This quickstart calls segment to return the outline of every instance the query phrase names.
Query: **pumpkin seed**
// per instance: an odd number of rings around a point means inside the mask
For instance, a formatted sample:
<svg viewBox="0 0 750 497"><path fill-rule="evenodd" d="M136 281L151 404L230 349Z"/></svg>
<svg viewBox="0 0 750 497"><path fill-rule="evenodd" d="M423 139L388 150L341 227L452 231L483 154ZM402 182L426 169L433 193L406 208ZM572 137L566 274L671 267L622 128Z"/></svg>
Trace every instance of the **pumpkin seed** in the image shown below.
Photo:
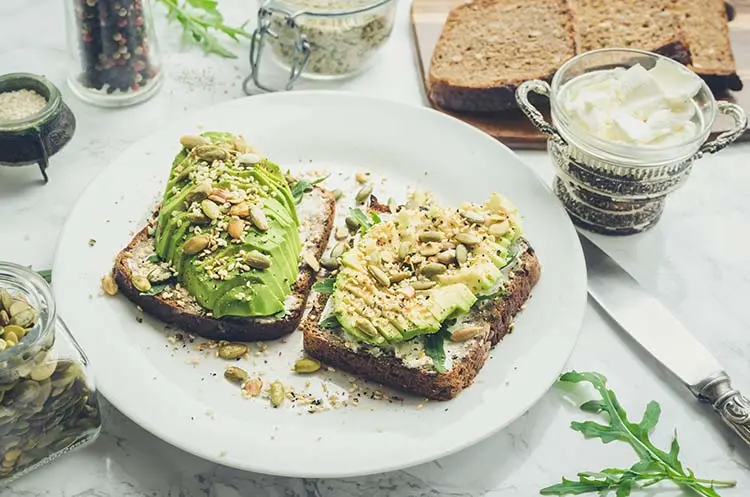
<svg viewBox="0 0 750 497"><path fill-rule="evenodd" d="M249 204L242 202L231 206L228 212L230 216L244 217L248 217L250 212Z"/></svg>
<svg viewBox="0 0 750 497"><path fill-rule="evenodd" d="M463 328L455 330L451 333L451 340L453 341L460 342L468 340L477 336L488 328L485 326L468 326Z"/></svg>
<svg viewBox="0 0 750 497"><path fill-rule="evenodd" d="M229 343L219 347L218 354L220 358L228 360L233 360L241 357L248 352L248 348L245 344L237 343Z"/></svg>
<svg viewBox="0 0 750 497"><path fill-rule="evenodd" d="M9 306L8 312L11 318L23 311L30 309L30 305L24 301L16 300Z"/></svg>
<svg viewBox="0 0 750 497"><path fill-rule="evenodd" d="M191 211L186 217L188 221L192 224L199 225L206 225L211 223L211 219L206 216L201 212L197 213Z"/></svg>
<svg viewBox="0 0 750 497"><path fill-rule="evenodd" d="M504 221L490 225L488 230L490 234L496 237L500 237L506 234L510 229L510 224L508 220L504 220Z"/></svg>
<svg viewBox="0 0 750 497"><path fill-rule="evenodd" d="M320 266L319 262L315 256L311 253L307 251L303 251L302 256L302 260L316 273L320 271Z"/></svg>
<svg viewBox="0 0 750 497"><path fill-rule="evenodd" d="M201 200L201 209L204 214L210 219L216 219L220 217L221 213L220 207L213 201L208 199Z"/></svg>
<svg viewBox="0 0 750 497"><path fill-rule="evenodd" d="M420 273L427 277L432 277L446 272L447 268L444 264L438 263L428 263L421 268Z"/></svg>
<svg viewBox="0 0 750 497"><path fill-rule="evenodd" d="M405 271L397 271L399 272L394 272L389 275L390 279L392 283L397 283L402 281L406 279L410 276L410 273Z"/></svg>
<svg viewBox="0 0 750 497"><path fill-rule="evenodd" d="M18 335L12 331L4 331L3 333L3 337L6 341L7 342L11 342L15 344L19 343Z"/></svg>
<svg viewBox="0 0 750 497"><path fill-rule="evenodd" d="M202 145L193 149L195 154L199 159L210 163L217 160L223 160L227 159L228 155L226 151L219 147L212 145Z"/></svg>
<svg viewBox="0 0 750 497"><path fill-rule="evenodd" d="M345 218L345 222L346 226L350 232L355 233L360 229L360 224L354 217L348 216Z"/></svg>
<svg viewBox="0 0 750 497"><path fill-rule="evenodd" d="M362 184L366 183L369 179L369 173L358 171L359 172L355 173L355 178L356 182Z"/></svg>
<svg viewBox="0 0 750 497"><path fill-rule="evenodd" d="M8 346L4 339L0 338L0 352L4 351ZM1 397L0 399L1 401Z"/></svg>
<svg viewBox="0 0 750 497"><path fill-rule="evenodd" d="M169 280L173 277L172 273L167 269L161 266L157 266L148 273L147 278L151 283L161 283L165 282Z"/></svg>
<svg viewBox="0 0 750 497"><path fill-rule="evenodd" d="M437 260L441 263L447 265L453 262L456 258L456 251L448 249L442 252L437 255Z"/></svg>
<svg viewBox="0 0 750 497"><path fill-rule="evenodd" d="M186 240L183 245L183 253L186 255L193 255L197 254L207 248L210 242L210 238L208 234L199 234L201 235L196 235Z"/></svg>
<svg viewBox="0 0 750 497"><path fill-rule="evenodd" d="M462 217L471 223L478 224L483 224L486 219L483 214L471 211L461 211L460 214Z"/></svg>
<svg viewBox="0 0 750 497"><path fill-rule="evenodd" d="M319 262L322 267L330 271L340 268L340 261L336 258L329 257L321 258Z"/></svg>
<svg viewBox="0 0 750 497"><path fill-rule="evenodd" d="M414 290L427 290L433 287L438 283L434 281L430 281L418 280L411 283L412 288L414 288Z"/></svg>
<svg viewBox="0 0 750 497"><path fill-rule="evenodd" d="M345 240L349 235L349 230L345 227L337 227L334 236L336 240Z"/></svg>
<svg viewBox="0 0 750 497"><path fill-rule="evenodd" d="M9 333L14 333L17 337L21 337L23 336L25 332L24 328L21 327L17 325L9 325L3 328L2 329L0 335L6 335Z"/></svg>
<svg viewBox="0 0 750 497"><path fill-rule="evenodd" d="M180 142L183 147L189 150L197 147L211 144L211 140L203 136L197 135L185 135L180 138Z"/></svg>
<svg viewBox="0 0 750 497"><path fill-rule="evenodd" d="M111 274L108 274L102 277L101 284L102 288L107 295L113 296L118 293L118 288L116 282Z"/></svg>
<svg viewBox="0 0 750 497"><path fill-rule="evenodd" d="M191 190L190 190L186 196L186 200L189 202L199 202L207 198L212 190L212 186L210 182L206 181L198 184Z"/></svg>
<svg viewBox="0 0 750 497"><path fill-rule="evenodd" d="M273 406L277 408L282 405L285 397L285 393L283 384L279 381L274 381L270 386L269 392L270 400Z"/></svg>
<svg viewBox="0 0 750 497"><path fill-rule="evenodd" d="M263 270L268 268L272 265L272 261L269 257L262 253L256 250L246 253L243 258L246 264L255 269Z"/></svg>
<svg viewBox="0 0 750 497"><path fill-rule="evenodd" d="M335 201L339 201L344 195L344 193L343 191L339 189L334 189L333 192L334 199Z"/></svg>
<svg viewBox="0 0 750 497"><path fill-rule="evenodd" d="M316 360L309 358L301 358L296 361L294 365L294 372L302 374L307 374L315 372L321 369L321 363Z"/></svg>
<svg viewBox="0 0 750 497"><path fill-rule="evenodd" d="M31 369L30 375L31 379L40 382L46 380L51 377L55 370L57 365L57 361L47 361Z"/></svg>
<svg viewBox="0 0 750 497"><path fill-rule="evenodd" d="M356 204L363 204L369 198L372 193L374 188L372 184L366 184L356 193L355 200Z"/></svg>
<svg viewBox="0 0 750 497"><path fill-rule="evenodd" d="M345 251L349 248L347 244L339 242L339 243L335 244L333 248L331 249L330 253L330 257L335 258L342 256Z"/></svg>
<svg viewBox="0 0 750 497"><path fill-rule="evenodd" d="M456 259L458 264L462 266L467 262L468 258L468 250L465 245L459 244L456 248Z"/></svg>
<svg viewBox="0 0 750 497"><path fill-rule="evenodd" d="M227 227L227 231L232 238L238 240L242 238L244 230L244 226L245 224L243 220L239 219L233 219L229 221Z"/></svg>
<svg viewBox="0 0 750 497"><path fill-rule="evenodd" d="M437 231L427 231L419 234L419 240L423 242L441 242L444 238L444 233Z"/></svg>
<svg viewBox="0 0 750 497"><path fill-rule="evenodd" d="M151 290L152 286L150 282L147 277L140 275L132 275L131 281L134 287L141 292L147 292Z"/></svg>
<svg viewBox="0 0 750 497"><path fill-rule="evenodd" d="M377 330L374 326L369 320L362 318L355 320L355 328L370 337L374 338L378 336Z"/></svg>
<svg viewBox="0 0 750 497"><path fill-rule="evenodd" d="M245 153L252 152L252 147L247 143L243 137L238 137L233 140L233 148L241 153Z"/></svg>
<svg viewBox="0 0 750 497"><path fill-rule="evenodd" d="M439 245L438 245L431 244L421 249L420 248L419 254L425 257L430 257L436 255L440 252L441 249Z"/></svg>
<svg viewBox="0 0 750 497"><path fill-rule="evenodd" d="M227 380L237 383L243 383L247 380L249 376L247 372L243 369L235 366L230 366L225 369L224 376Z"/></svg>
<svg viewBox="0 0 750 497"><path fill-rule="evenodd" d="M259 163L261 159L259 156L253 153L242 153L237 156L238 163L245 165L253 165Z"/></svg>
<svg viewBox="0 0 750 497"><path fill-rule="evenodd" d="M370 273L375 279L380 284L385 287L390 287L391 281L389 277L383 270L378 267L374 265L368 265L367 268Z"/></svg>
<svg viewBox="0 0 750 497"><path fill-rule="evenodd" d="M6 310L2 309L1 311L0 309L0 327L9 324L10 320L10 318Z"/></svg>
<svg viewBox="0 0 750 497"><path fill-rule="evenodd" d="M10 307L13 303L13 299L9 292L5 289L0 289L0 304L5 311L9 311Z"/></svg>
<svg viewBox="0 0 750 497"><path fill-rule="evenodd" d="M248 395L253 397L257 397L261 392L263 383L261 378L257 377L253 377L245 382L242 386L242 390Z"/></svg>
<svg viewBox="0 0 750 497"><path fill-rule="evenodd" d="M267 217L262 209L258 205L254 205L249 208L249 213L250 219L253 225L258 229L262 231L266 231L270 228Z"/></svg>
<svg viewBox="0 0 750 497"><path fill-rule="evenodd" d="M476 235L471 233L462 232L455 235L455 238L459 243L470 246L479 244L481 241L480 237Z"/></svg>
<svg viewBox="0 0 750 497"><path fill-rule="evenodd" d="M410 246L409 242L401 242L399 245L398 251L398 255L399 259L404 260L409 254Z"/></svg>

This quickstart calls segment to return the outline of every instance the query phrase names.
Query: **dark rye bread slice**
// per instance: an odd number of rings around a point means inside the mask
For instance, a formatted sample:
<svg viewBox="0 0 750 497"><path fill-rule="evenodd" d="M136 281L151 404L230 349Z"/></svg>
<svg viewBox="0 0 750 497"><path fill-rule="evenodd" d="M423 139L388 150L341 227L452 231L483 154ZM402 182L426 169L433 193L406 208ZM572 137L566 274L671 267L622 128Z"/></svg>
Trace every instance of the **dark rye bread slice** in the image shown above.
<svg viewBox="0 0 750 497"><path fill-rule="evenodd" d="M515 90L522 82L532 79L550 79L561 64L575 55L573 20L566 0L475 0L452 9L433 53L428 74L428 95L432 102L443 108L458 111L489 112L500 111L515 107Z"/></svg>
<svg viewBox="0 0 750 497"><path fill-rule="evenodd" d="M578 53L605 48L630 48L648 51L660 54L687 65L691 62L690 46L681 27L680 16L671 9L671 0L569 0L576 26L575 39Z"/></svg>
<svg viewBox="0 0 750 497"><path fill-rule="evenodd" d="M475 322L490 324L488 333L472 339L464 344L467 348L464 356L454 361L453 366L444 373L436 373L433 369L410 367L394 355L383 353L377 357L365 351L353 351L341 331L321 328L318 324L329 295L318 295L302 326L304 351L325 364L378 383L413 394L435 400L450 400L465 388L471 385L488 358L491 350L512 328L512 321L529 297L532 289L539 280L541 269L539 261L532 247L525 242L525 249L518 257L517 263L510 272L505 295L489 301L472 310Z"/></svg>
<svg viewBox="0 0 750 497"><path fill-rule="evenodd" d="M738 75L730 41L728 23L729 19L727 6L723 0L671 0L673 9L680 17L681 25L686 41L690 48L692 60L690 66L692 70L703 78L714 91L740 90L744 87Z"/></svg>
<svg viewBox="0 0 750 497"><path fill-rule="evenodd" d="M166 286L165 291L157 295L144 295L132 285L131 276L147 264L146 260L155 253L153 237L149 235L149 225L136 234L128 246L116 256L113 273L120 292L146 312L172 326L209 339L233 341L256 341L277 339L296 330L302 319L316 274L308 265L300 263L299 275L285 304L285 314L280 317L231 317L213 318L183 287L177 288L173 285ZM332 192L315 186L312 191L305 194L298 208L303 249L315 255L316 259L321 257L329 239L334 222L335 202Z"/></svg>

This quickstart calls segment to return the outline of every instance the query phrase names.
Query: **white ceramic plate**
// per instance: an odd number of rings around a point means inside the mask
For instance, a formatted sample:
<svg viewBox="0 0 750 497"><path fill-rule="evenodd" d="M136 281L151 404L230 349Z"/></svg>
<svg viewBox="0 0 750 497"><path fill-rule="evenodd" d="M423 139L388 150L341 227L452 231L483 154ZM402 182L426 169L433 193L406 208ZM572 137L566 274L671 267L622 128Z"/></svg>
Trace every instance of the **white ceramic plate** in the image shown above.
<svg viewBox="0 0 750 497"><path fill-rule="evenodd" d="M465 124L428 109L341 93L293 92L252 97L215 106L154 133L125 152L87 188L64 227L54 263L54 288L59 310L90 357L100 391L126 415L159 438L196 455L228 466L269 474L310 477L343 477L395 470L449 455L498 431L531 407L552 385L575 344L585 305L585 267L577 236L563 209L542 182L505 146ZM273 409L267 399L247 399L221 375L227 363L210 354L194 351L194 344L170 343L163 323L147 318L139 324L135 307L123 297L104 296L99 279L110 270L114 256L141 227L159 198L181 135L200 130L219 130L242 134L268 157L293 171L327 170L333 173L326 186L355 191L354 171L370 171L376 179L376 195L403 199L407 186L432 190L442 201L455 205L463 200L484 201L493 190L506 194L517 206L525 219L526 236L537 250L542 266L542 277L511 335L498 345L474 384L450 402L428 402L408 397L402 401L369 400L374 387L359 383L360 404L312 414L298 408ZM266 383L278 379L302 389L309 378L312 391L324 384L344 398L349 394L350 378L336 371L302 378L289 370L301 353L301 335L297 332L283 342L270 343L265 356L253 345L251 359L237 363L254 374L262 373Z"/></svg>

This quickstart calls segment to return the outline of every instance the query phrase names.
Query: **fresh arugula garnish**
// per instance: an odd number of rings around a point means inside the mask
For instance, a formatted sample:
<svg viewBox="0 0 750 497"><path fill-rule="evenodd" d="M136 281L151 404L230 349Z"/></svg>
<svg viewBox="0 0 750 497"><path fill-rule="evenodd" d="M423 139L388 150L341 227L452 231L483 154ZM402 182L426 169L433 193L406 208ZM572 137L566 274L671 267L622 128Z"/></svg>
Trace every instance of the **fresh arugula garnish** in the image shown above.
<svg viewBox="0 0 750 497"><path fill-rule="evenodd" d="M371 227L382 222L380 216L375 212L371 212L369 217L359 208L351 208L350 211L350 216L355 219L360 226L359 232L363 234L367 232Z"/></svg>
<svg viewBox="0 0 750 497"><path fill-rule="evenodd" d="M327 317L319 322L319 326L324 329L332 329L339 328L340 324L335 314L331 314L331 315Z"/></svg>
<svg viewBox="0 0 750 497"><path fill-rule="evenodd" d="M169 282L163 282L165 283L153 284L152 287L146 292L141 292L140 295L146 295L151 296L160 294L163 291L169 286Z"/></svg>
<svg viewBox="0 0 750 497"><path fill-rule="evenodd" d="M52 281L52 271L48 269L49 270L43 270L37 271L38 274L49 283L53 282Z"/></svg>
<svg viewBox="0 0 750 497"><path fill-rule="evenodd" d="M146 259L148 261L146 262L156 263L160 262L160 259L158 255L155 254L150 256Z"/></svg>
<svg viewBox="0 0 750 497"><path fill-rule="evenodd" d="M612 390L607 388L606 379L603 375L593 372L578 372L572 371L562 375L558 381L565 383L589 382L601 395L601 399L588 401L581 405L580 409L585 412L602 415L609 421L607 425L591 421L571 422L571 428L582 433L587 438L600 438L604 444L614 441L628 442L640 459L628 469L608 468L598 472L582 472L578 474L578 480L570 480L563 478L561 483L541 489L540 495L577 495L596 492L603 497L614 491L617 497L627 497L631 495L632 490L648 487L663 481L668 481L692 489L695 493L708 497L720 497L715 487L734 487L737 482L704 479L696 478L692 470L684 468L678 457L680 448L675 433L669 452L665 452L653 445L649 438L649 433L658 423L661 412L659 404L653 400L647 405L642 420L638 423L629 422L626 413Z"/></svg>
<svg viewBox="0 0 750 497"><path fill-rule="evenodd" d="M226 25L222 16L217 8L218 2L214 0L163 0L157 0L167 7L167 18L170 22L177 21L183 26L183 38L186 42L195 44L201 47L206 54L214 54L227 58L237 58L236 54L225 48L214 33L222 33L238 43L241 38L250 38L251 34L245 30L245 24L237 28Z"/></svg>
<svg viewBox="0 0 750 497"><path fill-rule="evenodd" d="M317 283L313 286L313 290L319 293L324 294L331 294L334 290L335 278L328 278Z"/></svg>
<svg viewBox="0 0 750 497"><path fill-rule="evenodd" d="M312 189L312 187L326 180L330 176L327 175L311 181L303 178L296 181L291 188L291 192L296 204L297 203L298 205L301 201L304 194Z"/></svg>
<svg viewBox="0 0 750 497"><path fill-rule="evenodd" d="M455 323L455 319L449 319L444 322L441 328L438 332L426 335L423 336L425 353L433 360L433 366L438 373L444 373L446 370L445 364L446 356L444 343L446 339L450 339L450 333L447 329Z"/></svg>

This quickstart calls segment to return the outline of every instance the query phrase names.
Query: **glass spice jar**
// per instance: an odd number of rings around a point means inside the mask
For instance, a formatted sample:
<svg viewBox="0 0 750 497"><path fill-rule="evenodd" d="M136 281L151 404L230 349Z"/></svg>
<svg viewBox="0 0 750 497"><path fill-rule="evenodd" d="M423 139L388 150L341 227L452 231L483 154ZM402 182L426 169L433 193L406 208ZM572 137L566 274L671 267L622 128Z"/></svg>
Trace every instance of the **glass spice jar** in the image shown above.
<svg viewBox="0 0 750 497"><path fill-rule="evenodd" d="M65 324L56 314L56 309L49 285L37 273L16 264L0 262L0 487L67 452L93 441L99 435L101 423L97 393L88 369L88 361Z"/></svg>
<svg viewBox="0 0 750 497"><path fill-rule="evenodd" d="M566 84L578 77L596 71L630 67L638 64L649 70L659 61L688 70L675 61L653 53L629 49L603 49L584 53L570 59L554 75L551 85L544 81L533 80L522 83L516 93L517 104L537 128L548 137L548 150L556 170L553 189L575 224L591 231L609 235L627 235L642 232L655 225L661 217L667 196L687 180L694 162L707 153L716 153L736 140L747 128L747 117L739 105L721 101L717 102L707 85L697 75L690 73L700 84L700 89L692 100L697 121L694 135L679 142L660 146L634 145L606 140L586 130L567 112L562 102L565 97ZM552 123L548 123L529 99L530 91L549 97ZM718 112L731 118L732 128L708 140Z"/></svg>
<svg viewBox="0 0 750 497"><path fill-rule="evenodd" d="M72 59L68 79L69 86L79 98L92 104L105 107L120 107L140 103L154 95L161 85L163 77L150 0L65 0L69 55Z"/></svg>
<svg viewBox="0 0 750 497"><path fill-rule="evenodd" d="M302 76L312 79L336 79L350 77L366 69L377 53L387 42L392 32L397 4L397 0L263 0L258 11L258 25L252 36L250 59L252 73L245 81L245 93L252 93L248 86L251 81L257 87L268 92L280 89L290 90L297 79ZM281 86L271 84L261 74L261 63L266 49L270 49L271 59L283 68L289 75Z"/></svg>

